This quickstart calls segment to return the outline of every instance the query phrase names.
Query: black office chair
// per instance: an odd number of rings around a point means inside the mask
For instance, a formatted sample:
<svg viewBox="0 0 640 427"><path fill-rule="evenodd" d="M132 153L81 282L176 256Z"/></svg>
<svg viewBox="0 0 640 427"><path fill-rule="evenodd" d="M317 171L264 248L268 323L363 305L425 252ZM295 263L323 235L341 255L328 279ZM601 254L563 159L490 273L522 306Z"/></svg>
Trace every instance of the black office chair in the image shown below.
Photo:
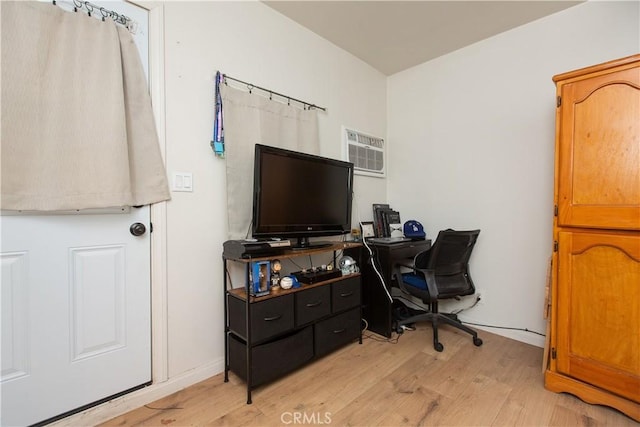
<svg viewBox="0 0 640 427"><path fill-rule="evenodd" d="M431 248L416 255L412 265L398 264L394 265L394 273L397 284L404 293L421 299L428 307L428 312L399 320L396 324L396 331L402 334L402 326L422 321L428 321L432 322L434 349L439 352L443 351L443 346L438 340L438 324L443 323L453 326L472 335L474 345L481 346L482 342L476 331L462 324L455 314L438 313L438 300L456 298L475 293L475 288L469 272L468 263L470 256L479 234L481 230L463 231L447 230L439 231L437 239Z"/></svg>

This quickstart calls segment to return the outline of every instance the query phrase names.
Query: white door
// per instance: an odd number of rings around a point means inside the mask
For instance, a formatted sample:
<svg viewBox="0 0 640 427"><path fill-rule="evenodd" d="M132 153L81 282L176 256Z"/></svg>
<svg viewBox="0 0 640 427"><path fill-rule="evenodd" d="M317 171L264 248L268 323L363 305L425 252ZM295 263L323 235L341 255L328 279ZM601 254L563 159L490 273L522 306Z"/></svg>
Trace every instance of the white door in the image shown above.
<svg viewBox="0 0 640 427"><path fill-rule="evenodd" d="M150 208L146 206L141 208L105 209L79 213L53 214L3 213L0 218L2 279L1 284L1 425L6 426L21 426L41 422L148 383L151 379L150 272ZM105 2L105 7L134 18L138 24L137 38L147 35L147 15L145 10L123 3ZM147 230L137 237L130 230L131 224L141 224Z"/></svg>

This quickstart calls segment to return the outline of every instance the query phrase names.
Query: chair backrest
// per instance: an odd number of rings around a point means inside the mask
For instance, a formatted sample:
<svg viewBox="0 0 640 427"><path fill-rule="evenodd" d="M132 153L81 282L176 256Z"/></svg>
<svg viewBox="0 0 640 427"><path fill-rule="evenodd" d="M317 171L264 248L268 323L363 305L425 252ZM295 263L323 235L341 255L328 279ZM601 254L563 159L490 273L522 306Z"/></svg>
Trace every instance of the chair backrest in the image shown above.
<svg viewBox="0 0 640 427"><path fill-rule="evenodd" d="M417 255L414 261L416 267L434 270L440 298L474 294L476 289L469 274L468 263L479 234L481 230L457 231L449 229L440 231L433 245L429 250Z"/></svg>

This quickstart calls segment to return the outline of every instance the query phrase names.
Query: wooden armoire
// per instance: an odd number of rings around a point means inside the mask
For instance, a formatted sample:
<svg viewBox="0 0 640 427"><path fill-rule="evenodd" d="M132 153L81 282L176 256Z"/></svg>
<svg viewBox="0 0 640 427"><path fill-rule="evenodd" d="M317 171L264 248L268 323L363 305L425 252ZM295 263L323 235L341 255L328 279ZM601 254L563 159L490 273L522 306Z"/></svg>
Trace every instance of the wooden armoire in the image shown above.
<svg viewBox="0 0 640 427"><path fill-rule="evenodd" d="M545 388L555 392L568 392L590 403L611 406L640 422L640 54L558 75L553 78L557 86L555 183L554 249L552 267L550 349L549 366L545 373Z"/></svg>

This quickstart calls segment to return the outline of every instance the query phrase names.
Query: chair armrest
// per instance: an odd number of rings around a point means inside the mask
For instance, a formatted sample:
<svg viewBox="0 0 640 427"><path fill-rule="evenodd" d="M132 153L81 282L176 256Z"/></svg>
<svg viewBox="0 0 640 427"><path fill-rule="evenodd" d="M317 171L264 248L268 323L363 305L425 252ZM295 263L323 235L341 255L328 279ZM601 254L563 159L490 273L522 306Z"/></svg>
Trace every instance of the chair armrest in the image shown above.
<svg viewBox="0 0 640 427"><path fill-rule="evenodd" d="M422 274L425 280L429 297L429 302L437 302L438 292L435 275L435 270L417 268L413 265L399 263L395 263L392 270L393 274L400 289L405 293L411 295L412 291L408 290L402 279L402 272L401 268L404 267L409 269L416 273L418 272Z"/></svg>
<svg viewBox="0 0 640 427"><path fill-rule="evenodd" d="M435 270L429 269L415 269L424 275L425 280L429 294L431 302L436 302L438 298L439 293L436 280Z"/></svg>

